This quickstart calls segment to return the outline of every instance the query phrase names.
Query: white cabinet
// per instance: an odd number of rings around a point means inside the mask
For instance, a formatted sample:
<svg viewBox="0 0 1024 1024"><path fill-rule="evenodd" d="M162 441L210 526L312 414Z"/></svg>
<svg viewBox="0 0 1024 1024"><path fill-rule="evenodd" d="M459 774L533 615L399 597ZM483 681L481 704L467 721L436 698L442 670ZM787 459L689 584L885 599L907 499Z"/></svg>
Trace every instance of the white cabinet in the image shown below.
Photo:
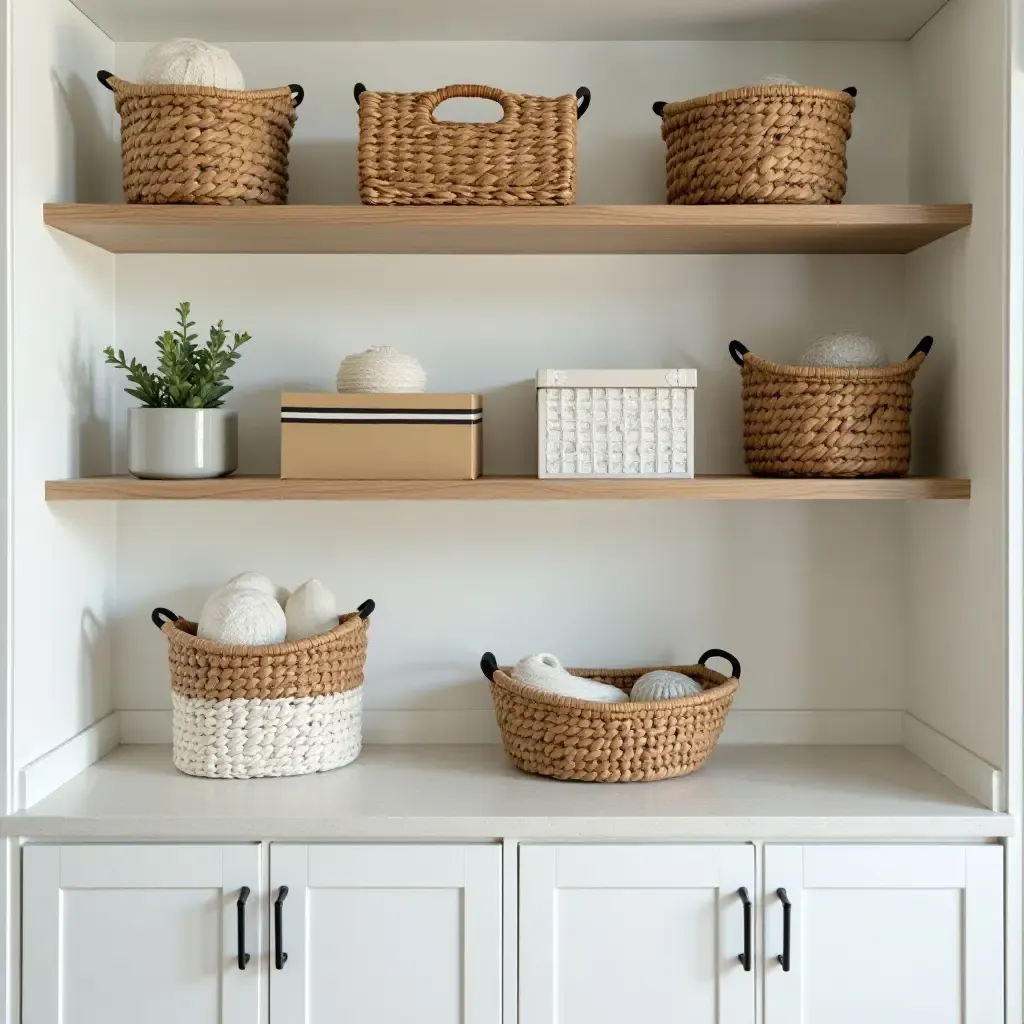
<svg viewBox="0 0 1024 1024"><path fill-rule="evenodd" d="M340 1020L385 1024L417 1020L421 1024L501 1024L501 849L496 845L272 845L270 902L273 908L271 963L271 1021L280 1024L333 1024Z"/></svg>
<svg viewBox="0 0 1024 1024"><path fill-rule="evenodd" d="M22 1024L258 1024L265 977L259 924L261 853L258 845L208 846L82 846L26 846L23 863ZM238 900L244 886L251 891L245 906L245 951L251 956L244 970L239 969Z"/></svg>
<svg viewBox="0 0 1024 1024"><path fill-rule="evenodd" d="M752 1024L755 1014L754 969L746 970L739 956L751 952L753 926L740 889L751 902L755 899L755 862L753 846L671 845L539 845L520 848L519 1024L620 1024L624 1021L685 1021L689 1024Z"/></svg>
<svg viewBox="0 0 1024 1024"><path fill-rule="evenodd" d="M932 1024L997 1024L1003 1020L1003 863L1001 846L768 846L765 851L765 1024L906 1024L915 1020ZM785 954L785 899L790 903L789 971L778 959Z"/></svg>

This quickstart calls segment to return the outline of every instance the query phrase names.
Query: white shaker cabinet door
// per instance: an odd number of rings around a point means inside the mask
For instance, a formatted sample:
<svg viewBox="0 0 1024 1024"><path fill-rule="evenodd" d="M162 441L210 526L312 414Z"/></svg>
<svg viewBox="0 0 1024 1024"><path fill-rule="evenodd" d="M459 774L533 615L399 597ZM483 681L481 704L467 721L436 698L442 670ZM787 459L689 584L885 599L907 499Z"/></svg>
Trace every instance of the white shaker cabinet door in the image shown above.
<svg viewBox="0 0 1024 1024"><path fill-rule="evenodd" d="M27 845L23 865L22 1024L259 1024L266 976L260 925L261 854L258 846ZM248 888L244 904L244 970L239 963L239 900Z"/></svg>
<svg viewBox="0 0 1024 1024"><path fill-rule="evenodd" d="M765 853L765 1024L1000 1024L1003 1020L1003 850L997 846L939 846L859 845L855 846L767 846Z"/></svg>
<svg viewBox="0 0 1024 1024"><path fill-rule="evenodd" d="M410 1024L501 1024L501 848L496 845L273 845L271 849L271 1021L277 1024Z"/></svg>
<svg viewBox="0 0 1024 1024"><path fill-rule="evenodd" d="M525 845L520 848L519 1024L621 1024L628 1021L691 1024L753 1024L755 1012L752 904L756 897L754 847L739 845L587 845Z"/></svg>

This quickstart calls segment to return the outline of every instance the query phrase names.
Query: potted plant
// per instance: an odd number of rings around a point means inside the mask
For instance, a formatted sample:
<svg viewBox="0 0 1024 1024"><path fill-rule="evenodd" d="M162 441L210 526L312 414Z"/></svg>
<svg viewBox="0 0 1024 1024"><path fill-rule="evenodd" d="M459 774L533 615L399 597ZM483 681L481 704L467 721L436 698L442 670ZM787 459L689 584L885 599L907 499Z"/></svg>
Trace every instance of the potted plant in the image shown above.
<svg viewBox="0 0 1024 1024"><path fill-rule="evenodd" d="M106 362L125 371L130 384L124 391L141 402L142 406L128 410L129 470L135 476L153 479L191 479L227 476L238 468L237 414L221 408L224 396L233 389L227 383L228 373L240 357L240 347L251 338L248 333L235 333L231 344L221 321L210 328L208 341L201 347L195 344L197 335L188 332L196 325L189 320L190 304L183 301L177 308L179 320L176 330L166 332L155 341L160 355L156 373L112 347L105 348Z"/></svg>

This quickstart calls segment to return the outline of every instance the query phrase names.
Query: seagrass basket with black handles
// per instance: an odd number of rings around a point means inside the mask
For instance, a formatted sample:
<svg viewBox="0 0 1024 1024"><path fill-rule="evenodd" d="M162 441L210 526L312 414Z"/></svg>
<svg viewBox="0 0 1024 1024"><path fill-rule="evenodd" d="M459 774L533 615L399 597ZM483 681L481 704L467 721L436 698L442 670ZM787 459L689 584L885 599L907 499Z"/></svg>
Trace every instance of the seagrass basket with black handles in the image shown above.
<svg viewBox="0 0 1024 1024"><path fill-rule="evenodd" d="M742 369L745 462L753 475L843 478L891 476L900 477L909 473L911 456L911 418L914 378L932 348L934 339L927 335L904 362L879 368L844 368L789 366L757 357L738 341L730 342L729 353Z"/></svg>
<svg viewBox="0 0 1024 1024"><path fill-rule="evenodd" d="M249 778L299 775L331 770L349 763L359 755L362 743L362 685L368 638L369 617L376 605L369 599L357 611L340 616L337 626L325 633L282 644L259 646L227 645L197 636L197 626L165 608L154 609L151 619L167 638L173 709L173 763L185 774L217 778Z"/></svg>
<svg viewBox="0 0 1024 1024"><path fill-rule="evenodd" d="M729 652L713 649L704 653L695 666L658 666L682 673L699 682L703 692L695 696L657 701L604 703L577 699L543 691L519 681L509 669L499 667L493 653L484 653L480 666L489 683L503 747L515 765L523 771L562 780L597 782L625 782L662 780L689 774L704 764L719 738L739 684L741 663ZM628 694L638 679L655 668L609 669L568 669L572 674L612 684ZM705 667L712 657L725 659L731 667L729 676Z"/></svg>

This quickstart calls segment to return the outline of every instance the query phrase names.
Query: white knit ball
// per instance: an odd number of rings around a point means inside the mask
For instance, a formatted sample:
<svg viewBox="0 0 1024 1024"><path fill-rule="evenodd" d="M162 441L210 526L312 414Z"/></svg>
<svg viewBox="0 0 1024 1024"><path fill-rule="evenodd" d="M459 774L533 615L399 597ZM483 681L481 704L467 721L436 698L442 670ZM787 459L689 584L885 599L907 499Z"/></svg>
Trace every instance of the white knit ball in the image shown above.
<svg viewBox="0 0 1024 1024"><path fill-rule="evenodd" d="M285 613L274 597L262 591L249 589L221 588L205 604L199 621L198 636L227 645L259 646L283 643L286 635Z"/></svg>
<svg viewBox="0 0 1024 1024"><path fill-rule="evenodd" d="M245 90L245 83L242 71L226 49L195 39L175 39L152 47L144 56L138 78L140 83L155 84L209 86L229 90Z"/></svg>
<svg viewBox="0 0 1024 1024"><path fill-rule="evenodd" d="M355 392L372 393L422 393L426 389L427 375L419 361L413 356L401 353L392 346L374 346L364 352L351 355L342 360L337 375L337 389L339 393Z"/></svg>
<svg viewBox="0 0 1024 1024"><path fill-rule="evenodd" d="M853 332L835 332L821 336L811 343L802 356L800 365L810 367L851 368L863 368L882 367L889 363L883 346L869 337Z"/></svg>
<svg viewBox="0 0 1024 1024"><path fill-rule="evenodd" d="M799 83L783 74L775 73L769 73L764 76L758 84L767 86L776 85L797 86Z"/></svg>
<svg viewBox="0 0 1024 1024"><path fill-rule="evenodd" d="M701 694L703 690L699 682L683 674L668 670L654 670L640 677L634 685L629 696L632 701L653 701L683 698Z"/></svg>
<svg viewBox="0 0 1024 1024"><path fill-rule="evenodd" d="M254 571L247 571L235 576L225 585L225 589L249 589L261 591L277 599L277 589L274 583L265 575Z"/></svg>
<svg viewBox="0 0 1024 1024"><path fill-rule="evenodd" d="M613 685L574 675L564 669L557 657L546 652L521 659L513 669L513 676L523 683L547 692L583 700L610 703L628 700L627 694Z"/></svg>
<svg viewBox="0 0 1024 1024"><path fill-rule="evenodd" d="M288 641L293 641L326 633L338 625L339 619L335 597L318 579L311 579L296 589L288 599L285 608Z"/></svg>

